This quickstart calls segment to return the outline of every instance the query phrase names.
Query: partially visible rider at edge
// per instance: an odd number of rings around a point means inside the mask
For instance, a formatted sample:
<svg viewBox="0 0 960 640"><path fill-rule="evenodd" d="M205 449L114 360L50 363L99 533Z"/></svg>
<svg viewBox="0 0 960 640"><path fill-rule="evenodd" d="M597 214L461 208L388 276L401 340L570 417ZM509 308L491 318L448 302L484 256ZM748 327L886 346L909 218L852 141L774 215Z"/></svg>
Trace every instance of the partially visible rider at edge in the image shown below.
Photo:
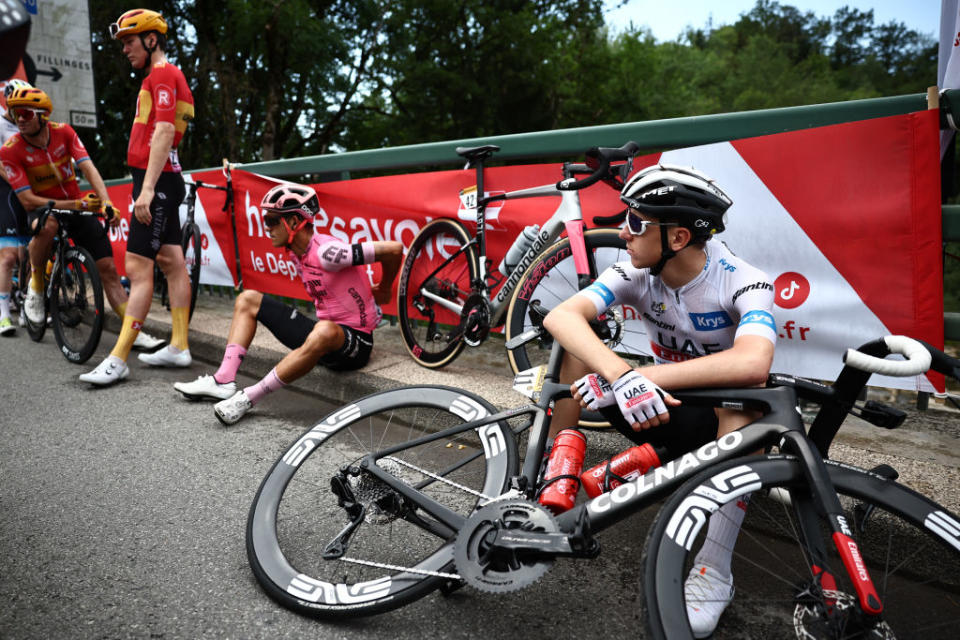
<svg viewBox="0 0 960 640"><path fill-rule="evenodd" d="M261 203L263 223L274 247L284 247L293 261L303 285L316 307L316 320L302 315L295 308L254 290L245 290L236 299L225 351L220 367L213 375L204 375L190 383L175 383L174 388L190 399L209 398L222 400L214 406L216 417L225 425L233 425L266 395L305 375L318 364L332 371L353 371L367 365L373 345L373 331L383 316L378 305L390 302L392 285L401 264L403 247L398 241L376 241L348 244L332 236L314 231L313 222L319 210L318 196L311 187L292 184L280 184L268 191ZM237 391L236 374L255 334L259 322L270 330L279 341L292 350L260 382ZM364 266L378 262L382 265L381 281L372 287Z"/></svg>
<svg viewBox="0 0 960 640"><path fill-rule="evenodd" d="M36 234L29 244L32 275L23 310L32 323L45 322L43 294L45 270L59 226L56 218L48 217L42 229L36 229L42 210L52 199L55 208L100 211L107 207L113 207L101 175L75 131L70 125L49 120L53 107L49 97L43 90L29 86L14 89L6 99L8 113L17 125L19 131L0 148L0 155L8 181L27 214L27 227ZM128 299L115 267L112 248L103 224L95 218L86 217L67 222L67 232L73 241L88 250L95 261L108 303L121 318L125 315ZM79 169L95 191L82 196L77 180ZM138 347L145 349L155 348L162 342L145 335ZM119 225L119 217L112 216L110 225Z"/></svg>
<svg viewBox="0 0 960 640"><path fill-rule="evenodd" d="M168 25L160 13L142 8L124 12L109 28L110 37L122 43L122 51L134 69L143 70L144 75L137 98L135 115L128 144L127 161L132 176L134 205L131 217L125 259L126 274L130 281L130 304L113 351L94 370L79 377L81 381L106 387L130 375L126 361L152 304L154 266L158 264L168 283L172 331L170 344L152 353L140 354L139 360L151 366L186 367L192 363L188 342L190 297L191 293L181 242L179 207L186 194L177 148L189 122L194 116L193 96L180 69L168 62L165 54Z"/></svg>
<svg viewBox="0 0 960 640"><path fill-rule="evenodd" d="M554 308L543 324L567 351L560 378L572 382L573 399L557 402L550 438L565 426L576 426L581 406L600 411L615 428L637 444L650 443L670 460L728 433L760 416L754 412L684 406L667 391L700 387L745 387L765 384L773 358L777 334L772 311L774 296L769 276L736 256L712 234L723 232L731 199L708 177L695 170L661 163L636 172L621 191L621 200L628 205L627 222L621 231L630 260L609 267L593 284ZM747 499L727 504L710 518L706 540L684 585L688 616L696 638L710 636L734 593L730 557L747 505ZM656 364L634 368L601 342L587 324L614 304L632 305L642 316Z"/></svg>
<svg viewBox="0 0 960 640"><path fill-rule="evenodd" d="M26 212L11 188L4 172L2 163L0 163L0 336L13 336L16 332L16 327L12 321L10 306L14 268L19 258L24 254L29 241L26 223ZM0 122L0 147L12 137L20 131L8 111L4 110ZM3 88L5 101L15 89L31 87L25 80L11 79L6 81ZM20 318L22 326L24 310L20 309Z"/></svg>

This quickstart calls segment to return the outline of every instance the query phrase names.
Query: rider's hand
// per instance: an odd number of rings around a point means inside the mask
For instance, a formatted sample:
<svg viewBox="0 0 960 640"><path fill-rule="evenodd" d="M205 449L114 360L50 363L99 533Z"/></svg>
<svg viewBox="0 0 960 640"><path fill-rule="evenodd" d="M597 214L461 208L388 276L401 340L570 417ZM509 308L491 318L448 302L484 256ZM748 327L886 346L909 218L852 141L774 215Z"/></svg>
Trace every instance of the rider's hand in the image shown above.
<svg viewBox="0 0 960 640"><path fill-rule="evenodd" d="M571 392L575 400L579 402L581 407L585 407L594 410L613 405L617 402L611 386L607 380L598 374L591 373L575 381L572 386Z"/></svg>
<svg viewBox="0 0 960 640"><path fill-rule="evenodd" d="M392 298L392 291L390 287L383 290L379 284L371 287L371 292L376 303L380 305L386 304L390 302Z"/></svg>
<svg viewBox="0 0 960 640"><path fill-rule="evenodd" d="M675 406L681 404L654 383L636 371L632 369L620 377L612 385L615 398L623 416L628 424L635 430L657 426L670 420L666 405Z"/></svg>
<svg viewBox="0 0 960 640"><path fill-rule="evenodd" d="M82 199L75 201L75 208L86 211L100 211L102 205L102 201L96 193L91 193L86 194Z"/></svg>
<svg viewBox="0 0 960 640"><path fill-rule="evenodd" d="M134 204L134 208L133 215L139 222L145 225L149 225L152 219L152 215L150 211L150 205L154 197L155 193L153 188L144 185Z"/></svg>
<svg viewBox="0 0 960 640"><path fill-rule="evenodd" d="M103 211L107 217L107 221L110 227L117 227L120 223L120 219L119 212L110 200L106 200L103 205Z"/></svg>

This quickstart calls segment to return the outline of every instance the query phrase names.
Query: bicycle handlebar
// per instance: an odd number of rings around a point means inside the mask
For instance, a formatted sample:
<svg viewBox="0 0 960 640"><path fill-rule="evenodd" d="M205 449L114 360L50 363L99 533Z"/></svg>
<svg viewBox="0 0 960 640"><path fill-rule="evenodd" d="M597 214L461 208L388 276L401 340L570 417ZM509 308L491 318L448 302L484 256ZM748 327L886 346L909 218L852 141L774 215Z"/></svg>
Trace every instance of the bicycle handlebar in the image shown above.
<svg viewBox="0 0 960 640"><path fill-rule="evenodd" d="M32 235L36 235L44 226L50 215L55 214L59 214L88 217L103 217L108 220L113 218L115 211L113 207L109 206L105 207L105 211L94 211L81 209L63 208L58 208L54 206L54 201L50 200L44 206L39 209L40 212L37 218L37 223L32 231Z"/></svg>
<svg viewBox="0 0 960 640"><path fill-rule="evenodd" d="M639 151L639 145L631 141L618 148L595 147L590 149L586 152L587 166L592 166L594 161L598 163L591 175L581 179L567 178L557 183L556 188L561 191L573 191L583 189L599 181L607 176L610 163L616 161L630 161Z"/></svg>
<svg viewBox="0 0 960 640"><path fill-rule="evenodd" d="M901 377L921 374L930 369L932 360L931 353L927 346L909 337L900 335L895 336L891 335L882 338L889 353L903 355L907 360L889 360L869 355L855 349L848 349L843 358L845 364L865 372Z"/></svg>

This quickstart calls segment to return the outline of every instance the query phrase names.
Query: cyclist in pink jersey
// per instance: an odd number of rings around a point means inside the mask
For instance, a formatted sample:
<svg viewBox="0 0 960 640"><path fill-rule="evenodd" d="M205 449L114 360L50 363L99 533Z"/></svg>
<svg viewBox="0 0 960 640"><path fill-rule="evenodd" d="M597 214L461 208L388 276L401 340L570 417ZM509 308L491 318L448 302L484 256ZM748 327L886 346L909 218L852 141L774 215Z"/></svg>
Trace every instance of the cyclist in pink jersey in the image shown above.
<svg viewBox="0 0 960 640"><path fill-rule="evenodd" d="M316 193L308 186L282 184L271 189L262 199L263 221L274 247L285 247L296 266L304 287L313 299L316 309L316 320L305 317L293 307L254 290L246 290L237 297L224 355L219 369L212 375L204 375L191 382L174 384L174 388L189 399L210 398L221 400L214 407L217 418L225 425L235 424L265 395L301 377L319 363L335 372L361 368L368 362L373 344L372 333L382 316L378 305L390 301L392 284L401 263L403 247L399 242L369 242L348 244L332 236L316 233L312 224L319 207ZM254 337L258 323L263 323L291 352L257 384L238 391L235 380L238 369ZM382 265L382 278L377 285L371 286L364 266L375 262Z"/></svg>

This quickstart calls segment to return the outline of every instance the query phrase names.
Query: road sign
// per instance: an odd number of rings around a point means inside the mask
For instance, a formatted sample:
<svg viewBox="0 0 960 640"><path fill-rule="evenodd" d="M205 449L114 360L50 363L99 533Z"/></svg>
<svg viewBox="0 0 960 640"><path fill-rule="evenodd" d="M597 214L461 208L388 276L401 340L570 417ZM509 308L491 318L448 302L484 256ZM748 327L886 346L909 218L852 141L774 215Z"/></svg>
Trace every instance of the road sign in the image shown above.
<svg viewBox="0 0 960 640"><path fill-rule="evenodd" d="M46 92L51 98L54 108L51 119L68 123L75 127L96 128L97 122L88 3L81 0L27 0L23 3L31 14L33 22L22 69L29 81Z"/></svg>

